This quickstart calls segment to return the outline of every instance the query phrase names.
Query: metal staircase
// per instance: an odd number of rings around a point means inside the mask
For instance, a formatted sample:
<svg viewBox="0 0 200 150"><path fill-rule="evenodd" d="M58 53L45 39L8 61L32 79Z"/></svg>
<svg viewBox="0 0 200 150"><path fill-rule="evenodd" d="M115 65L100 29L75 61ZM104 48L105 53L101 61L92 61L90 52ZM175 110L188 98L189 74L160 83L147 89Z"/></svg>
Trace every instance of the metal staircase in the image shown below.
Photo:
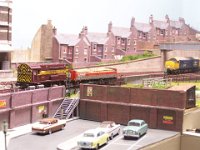
<svg viewBox="0 0 200 150"><path fill-rule="evenodd" d="M54 118L65 119L69 119L72 114L77 106L78 106L79 100L80 99L64 99L60 106L59 107L54 115Z"/></svg>

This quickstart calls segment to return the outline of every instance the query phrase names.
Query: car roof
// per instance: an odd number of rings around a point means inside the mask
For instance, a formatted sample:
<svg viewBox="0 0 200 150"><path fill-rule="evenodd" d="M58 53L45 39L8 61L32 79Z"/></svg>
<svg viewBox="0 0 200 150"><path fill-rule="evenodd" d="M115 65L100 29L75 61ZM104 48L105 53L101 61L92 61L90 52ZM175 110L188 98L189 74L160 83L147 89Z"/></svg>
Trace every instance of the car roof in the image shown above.
<svg viewBox="0 0 200 150"><path fill-rule="evenodd" d="M110 124L114 123L114 121L104 121L100 124Z"/></svg>
<svg viewBox="0 0 200 150"><path fill-rule="evenodd" d="M100 131L104 131L103 130L99 128L94 128L96 129L90 129L84 132L85 133L91 133L96 134Z"/></svg>
<svg viewBox="0 0 200 150"><path fill-rule="evenodd" d="M40 122L44 122L48 123L49 122L53 122L59 119L53 118L45 118L41 120L40 121Z"/></svg>
<svg viewBox="0 0 200 150"><path fill-rule="evenodd" d="M144 122L144 120L138 119L133 119L128 122L135 122L139 123Z"/></svg>

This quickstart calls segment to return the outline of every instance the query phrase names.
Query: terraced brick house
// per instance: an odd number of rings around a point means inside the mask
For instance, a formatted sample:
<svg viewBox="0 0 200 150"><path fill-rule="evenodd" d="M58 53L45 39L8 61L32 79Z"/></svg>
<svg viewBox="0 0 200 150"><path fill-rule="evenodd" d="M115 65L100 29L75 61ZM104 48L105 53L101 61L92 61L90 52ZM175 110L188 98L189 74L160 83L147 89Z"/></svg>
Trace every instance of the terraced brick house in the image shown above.
<svg viewBox="0 0 200 150"><path fill-rule="evenodd" d="M179 18L179 20L175 21L170 19L168 15L165 16L165 20L163 21L153 19L153 15L152 14L149 18L149 24L150 24L152 28L151 33L151 37L153 38L154 44L157 44L165 42L177 42L192 41L196 41L196 35L199 31L196 30L186 24L184 18Z"/></svg>
<svg viewBox="0 0 200 150"><path fill-rule="evenodd" d="M108 25L108 34L112 35L112 38L114 35L114 42L115 54L118 55L125 55L126 52L133 49L131 46L131 41L133 41L133 39L131 39L132 35L132 33L130 29L130 28L121 27L117 27L112 25L112 23L111 21Z"/></svg>
<svg viewBox="0 0 200 150"><path fill-rule="evenodd" d="M52 54L53 62L66 61L70 63L77 62L85 62L85 63L89 62L90 58L90 44L86 38L80 34L78 37L78 35L62 34L57 34L56 31L54 31L55 35L53 38Z"/></svg>
<svg viewBox="0 0 200 150"><path fill-rule="evenodd" d="M77 35L58 34L54 34L56 29L55 30L49 21L47 25L44 29L48 29L48 32L44 30L46 32L37 32L42 33L46 36L38 36L42 38L36 38L36 43L38 42L37 39L41 39L40 43L45 43L40 45L40 58L43 58L43 60L47 60L47 58L52 58L52 61L57 61L64 60L75 63L80 63L103 62L108 61L119 58L118 56L122 57L123 55L127 55L141 53L146 50L150 50L159 49L158 44L168 42L176 42L197 41L196 34L200 32L196 30L185 23L185 21L182 17L175 21L170 19L168 15L166 15L164 21L156 20L150 15L148 23L144 23L136 22L134 17L132 18L130 23L130 27L121 27L113 26L112 22L109 23L107 32L103 33L93 32L88 32L88 28L86 26L82 28L81 32ZM51 46L52 42L52 51L49 51ZM45 41L46 38L46 43L41 40ZM53 37L53 42L51 41Z"/></svg>
<svg viewBox="0 0 200 150"><path fill-rule="evenodd" d="M81 34L87 39L90 44L91 51L90 56L90 62L99 62L114 59L115 53L114 41L114 37L109 31L106 35L106 33L104 33L88 32L88 29L85 25L82 30L80 34Z"/></svg>

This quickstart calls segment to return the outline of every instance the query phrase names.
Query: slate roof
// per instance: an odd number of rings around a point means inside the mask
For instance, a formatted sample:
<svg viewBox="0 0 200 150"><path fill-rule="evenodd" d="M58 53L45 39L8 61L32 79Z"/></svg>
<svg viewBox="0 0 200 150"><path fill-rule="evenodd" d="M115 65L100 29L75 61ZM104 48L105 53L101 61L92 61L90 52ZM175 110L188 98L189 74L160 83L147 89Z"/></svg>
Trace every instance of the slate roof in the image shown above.
<svg viewBox="0 0 200 150"><path fill-rule="evenodd" d="M124 38L128 38L131 34L130 28L118 27L112 27L112 31L115 36L119 36Z"/></svg>
<svg viewBox="0 0 200 150"><path fill-rule="evenodd" d="M90 32L86 34L86 36L90 42L94 42L100 44L106 44L106 43L108 40L107 34L105 33L92 33Z"/></svg>
<svg viewBox="0 0 200 150"><path fill-rule="evenodd" d="M144 32L149 32L151 30L151 26L149 24L143 23L138 23L136 21L134 25L137 30Z"/></svg>
<svg viewBox="0 0 200 150"><path fill-rule="evenodd" d="M68 44L70 46L75 46L80 40L78 36L77 35L63 34L57 34L55 37L58 41L60 44Z"/></svg>
<svg viewBox="0 0 200 150"><path fill-rule="evenodd" d="M170 25L166 22L162 21L154 20L153 23L156 28L164 29L168 29L166 28Z"/></svg>
<svg viewBox="0 0 200 150"><path fill-rule="evenodd" d="M174 21L170 20L170 26L173 27L177 28L181 28L183 24L182 23L178 21Z"/></svg>

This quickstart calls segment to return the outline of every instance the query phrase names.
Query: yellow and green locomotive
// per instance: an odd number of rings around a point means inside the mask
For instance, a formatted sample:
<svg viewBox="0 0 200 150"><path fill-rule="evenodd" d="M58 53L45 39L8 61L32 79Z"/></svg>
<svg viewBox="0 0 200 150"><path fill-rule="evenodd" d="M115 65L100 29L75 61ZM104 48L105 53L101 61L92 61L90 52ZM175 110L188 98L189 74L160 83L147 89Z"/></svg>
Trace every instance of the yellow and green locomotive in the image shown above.
<svg viewBox="0 0 200 150"><path fill-rule="evenodd" d="M176 74L192 72L199 71L200 66L200 62L199 58L189 57L173 57L175 58L171 58L165 62L165 70L167 74Z"/></svg>

